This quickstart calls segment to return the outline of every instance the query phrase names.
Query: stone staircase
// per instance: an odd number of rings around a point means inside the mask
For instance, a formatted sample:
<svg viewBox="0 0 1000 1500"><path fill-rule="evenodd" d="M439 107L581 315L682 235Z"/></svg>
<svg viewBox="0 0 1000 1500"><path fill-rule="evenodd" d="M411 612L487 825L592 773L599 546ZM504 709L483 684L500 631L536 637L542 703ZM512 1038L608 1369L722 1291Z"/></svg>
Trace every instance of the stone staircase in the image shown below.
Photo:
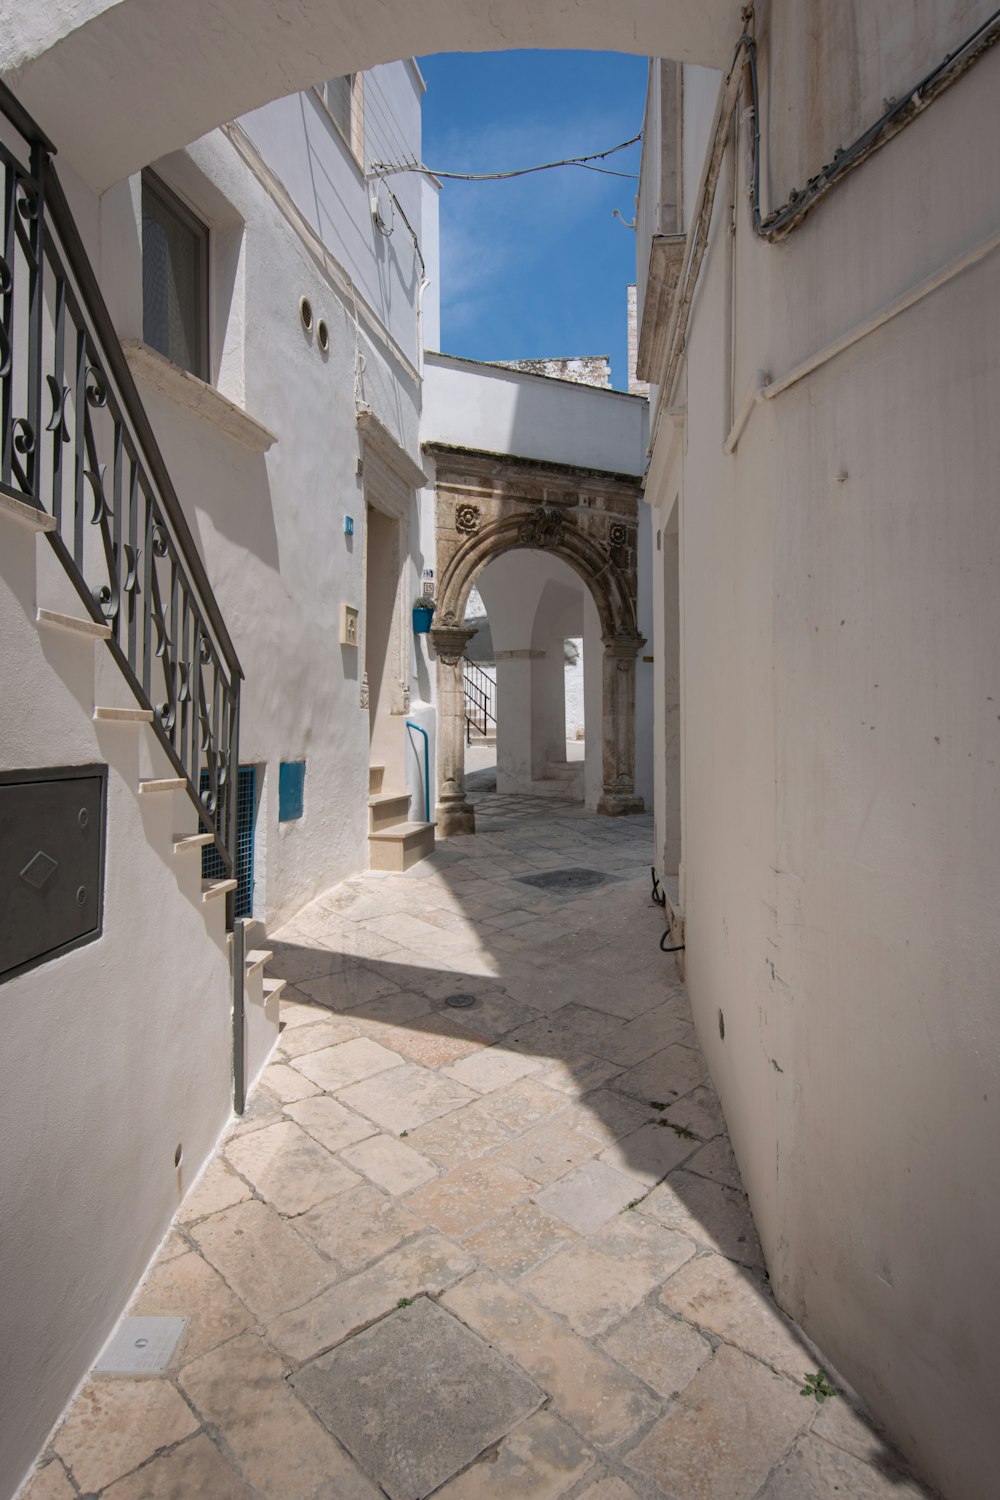
<svg viewBox="0 0 1000 1500"><path fill-rule="evenodd" d="M369 824L370 868L379 871L404 872L433 852L435 845L435 823L409 820L410 794L406 792L388 792L383 790L385 766L375 765L369 767Z"/></svg>
<svg viewBox="0 0 1000 1500"><path fill-rule="evenodd" d="M84 715L89 712L94 734L103 737L94 744L93 760L103 760L130 782L138 803L151 811L141 820L147 843L175 872L179 898L201 909L207 937L216 948L226 947L232 975L233 933L227 930L226 896L237 887L237 879L202 880L200 850L213 842L212 834L198 831L198 821L185 778L176 775L152 729L153 711L131 702L129 685L110 653L100 648L112 637L111 629L75 610L73 593L62 567L48 548L32 551L33 533L45 536L54 526L53 517L0 492L0 547L19 583L26 614L40 641L43 658L62 680ZM259 1075L278 1036L278 999L285 981L265 978L263 970L272 953L255 949L246 955L244 979L245 1075L249 1084ZM108 866L125 852L108 847ZM38 696L44 704L45 690L39 680Z"/></svg>

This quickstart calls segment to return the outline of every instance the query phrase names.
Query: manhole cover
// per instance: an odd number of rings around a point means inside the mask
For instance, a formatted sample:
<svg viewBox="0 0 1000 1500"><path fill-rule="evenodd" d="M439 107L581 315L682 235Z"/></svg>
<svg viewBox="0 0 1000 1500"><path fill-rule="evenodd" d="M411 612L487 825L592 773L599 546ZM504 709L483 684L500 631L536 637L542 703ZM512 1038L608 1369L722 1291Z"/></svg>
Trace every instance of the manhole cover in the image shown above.
<svg viewBox="0 0 1000 1500"><path fill-rule="evenodd" d="M119 1374L159 1374L166 1370L188 1321L185 1317L126 1317L103 1351L94 1368L98 1373Z"/></svg>
<svg viewBox="0 0 1000 1500"><path fill-rule="evenodd" d="M467 1008L473 1006L477 1000L474 995L466 993L456 993L446 997L445 1002L446 1005L453 1008Z"/></svg>
<svg viewBox="0 0 1000 1500"><path fill-rule="evenodd" d="M520 882L543 889L568 890L596 887L612 878L601 871L582 868L565 868L541 872L537 875L517 877Z"/></svg>

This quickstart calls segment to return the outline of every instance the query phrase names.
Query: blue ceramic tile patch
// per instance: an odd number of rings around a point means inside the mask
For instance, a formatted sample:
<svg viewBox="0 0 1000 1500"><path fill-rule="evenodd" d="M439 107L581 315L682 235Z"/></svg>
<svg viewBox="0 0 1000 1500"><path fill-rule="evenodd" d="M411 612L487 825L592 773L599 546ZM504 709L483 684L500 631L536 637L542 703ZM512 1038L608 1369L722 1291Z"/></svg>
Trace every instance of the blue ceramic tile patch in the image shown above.
<svg viewBox="0 0 1000 1500"><path fill-rule="evenodd" d="M304 802L304 782L306 766L305 760L293 762L281 762L279 768L279 821L283 822L299 819L303 816Z"/></svg>

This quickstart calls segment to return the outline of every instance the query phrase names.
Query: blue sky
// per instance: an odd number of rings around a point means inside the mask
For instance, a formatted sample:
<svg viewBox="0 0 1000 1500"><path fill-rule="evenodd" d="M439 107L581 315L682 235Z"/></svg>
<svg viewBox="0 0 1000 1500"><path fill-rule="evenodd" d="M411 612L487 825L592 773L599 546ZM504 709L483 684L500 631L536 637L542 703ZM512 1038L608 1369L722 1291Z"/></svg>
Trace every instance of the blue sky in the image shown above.
<svg viewBox="0 0 1000 1500"><path fill-rule="evenodd" d="M507 182L445 182L441 191L442 345L446 352L484 360L610 353L614 387L626 388L626 286L635 279L635 235L611 214L616 207L628 222L634 217L635 182L576 168L541 173ZM427 83L423 114L423 159L431 169L489 173L599 151L637 134L642 124L647 65L644 58L607 53L513 51L482 54L440 54L418 60ZM639 145L598 164L637 174Z"/></svg>

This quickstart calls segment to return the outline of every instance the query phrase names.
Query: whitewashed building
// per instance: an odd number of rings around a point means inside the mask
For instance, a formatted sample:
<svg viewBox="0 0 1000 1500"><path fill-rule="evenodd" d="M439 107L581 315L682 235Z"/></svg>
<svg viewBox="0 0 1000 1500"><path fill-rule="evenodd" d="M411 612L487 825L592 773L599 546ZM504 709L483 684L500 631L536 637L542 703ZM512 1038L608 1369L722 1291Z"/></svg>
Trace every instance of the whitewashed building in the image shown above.
<svg viewBox="0 0 1000 1500"><path fill-rule="evenodd" d="M652 632L617 614L626 688L651 653L656 866L667 887L700 1038L727 1118L778 1300L829 1353L897 1443L949 1500L977 1500L994 1489L994 1400L989 1378L1000 1318L993 1267L1000 1212L994 1163L1000 1076L996 1000L1000 955L999 599L997 583L1000 22L988 0L583 0L551 6L386 0L377 9L264 0L177 0L160 24L143 0L5 7L0 72L55 145L68 205L47 208L64 254L71 217L110 312L105 323L75 262L31 298L44 146L10 105L5 256L35 310L46 308L42 364L3 325L16 399L3 413L3 765L23 775L65 767L89 772L62 809L87 843L107 807L103 909L84 873L65 953L2 986L8 1037L0 1082L4 1142L2 1493L17 1484L119 1313L231 1107L230 975L222 902L204 902L197 824L185 792L149 786L208 752L209 795L229 739L238 662L245 674L240 761L256 767L262 888L254 895L267 922L368 860L368 770L373 757L416 794L421 770L404 720L433 730L431 655L406 622L408 607L435 555L442 483L456 496L517 447L475 439L477 457L441 453L472 442L420 423L421 348L433 342L433 185L393 178L399 214L358 165L357 88L327 80L376 76L401 139L417 150L420 83L408 56L464 48L622 46L653 58L638 209L637 375L651 390L647 544ZM129 613L160 591L147 620L150 674L168 619L164 602L186 589L191 669L162 697L189 759L170 756L149 725L121 716L136 703L113 649L55 618ZM212 288L207 322L181 330L200 372L187 380L144 348L144 171L148 214ZM73 593L32 497L64 465L66 547L89 571L102 547L125 562L109 599ZM379 556L400 559L381 611L378 685L363 657L367 604L359 536L370 504ZM460 752L438 743L438 807L463 824ZM268 1043L268 1009L254 976L246 992L251 1076ZM50 852L45 837L25 864L26 888L44 889L67 856ZM122 498L140 465L144 525L132 536ZM134 378L143 395L115 443L116 415ZM608 747L627 802L628 735ZM456 720L455 678L443 675L442 714ZM535 537L563 535L551 515L532 522ZM526 457L614 470L598 458Z"/></svg>

